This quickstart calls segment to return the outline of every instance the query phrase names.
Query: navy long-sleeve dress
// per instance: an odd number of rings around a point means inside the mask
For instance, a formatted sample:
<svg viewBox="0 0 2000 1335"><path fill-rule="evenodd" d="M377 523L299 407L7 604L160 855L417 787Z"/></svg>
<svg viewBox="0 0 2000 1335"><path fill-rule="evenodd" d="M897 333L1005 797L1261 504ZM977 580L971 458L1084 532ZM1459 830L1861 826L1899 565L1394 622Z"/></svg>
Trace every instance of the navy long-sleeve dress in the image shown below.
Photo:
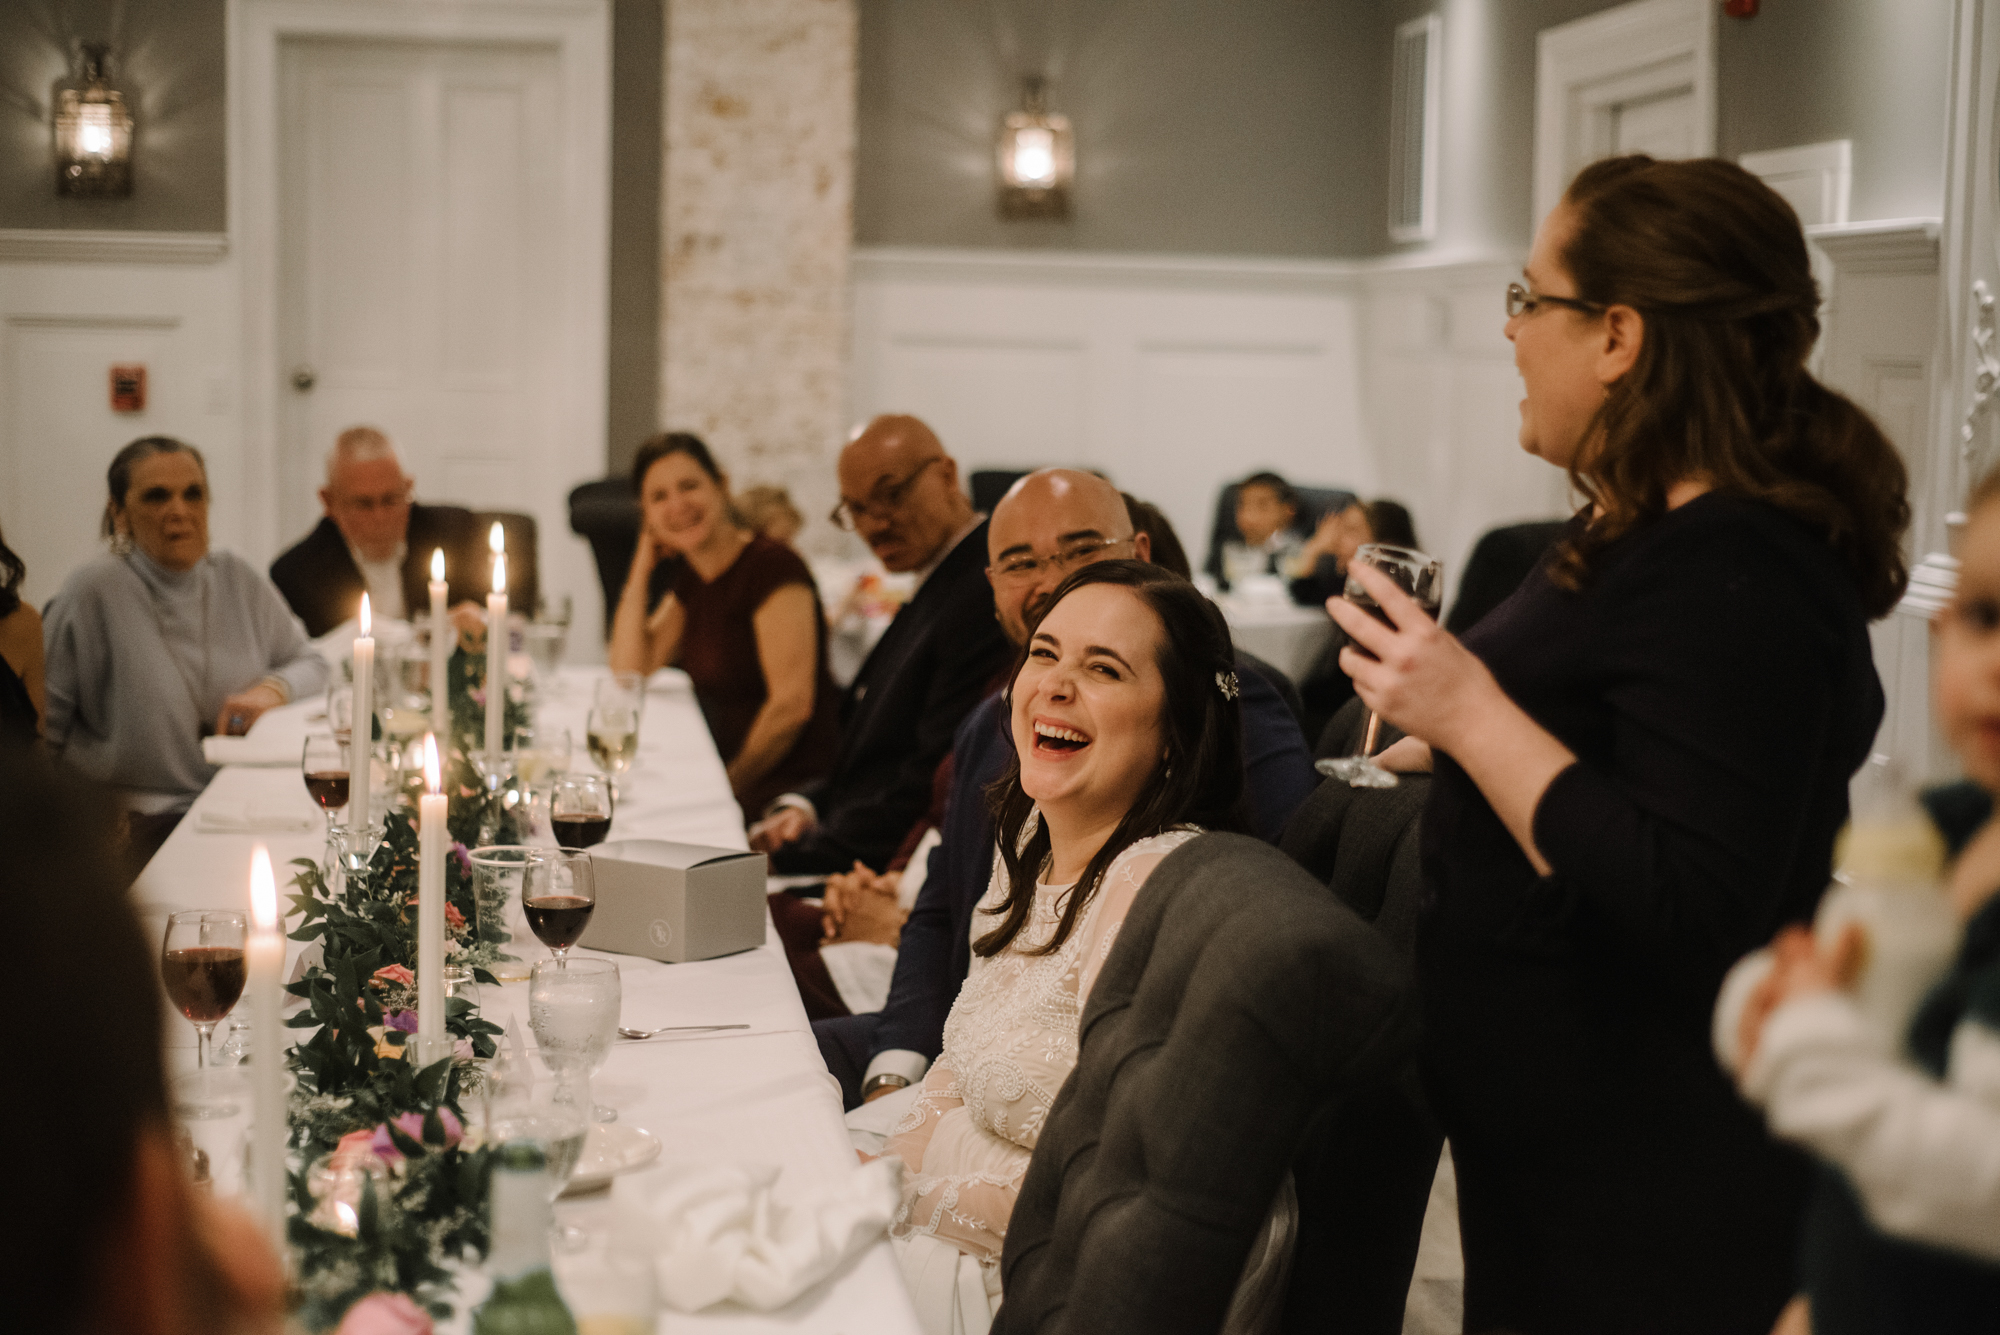
<svg viewBox="0 0 2000 1335"><path fill-rule="evenodd" d="M1542 568L1465 637L1510 697L1579 757L1550 784L1534 815L1535 841L1554 873L1540 878L1474 783L1442 755L1423 827L1430 906L1419 939L1419 970L1425 994L1425 1078L1458 1166L1468 1330L1765 1334L1791 1292L1807 1165L1770 1139L1709 1055L1708 1022L1720 980L1736 958L1812 912L1829 878L1833 841L1847 814L1847 781L1864 757L1884 710L1862 608L1846 569L1817 534L1763 503L1709 494L1643 525L1612 545L1581 592L1560 590Z"/></svg>

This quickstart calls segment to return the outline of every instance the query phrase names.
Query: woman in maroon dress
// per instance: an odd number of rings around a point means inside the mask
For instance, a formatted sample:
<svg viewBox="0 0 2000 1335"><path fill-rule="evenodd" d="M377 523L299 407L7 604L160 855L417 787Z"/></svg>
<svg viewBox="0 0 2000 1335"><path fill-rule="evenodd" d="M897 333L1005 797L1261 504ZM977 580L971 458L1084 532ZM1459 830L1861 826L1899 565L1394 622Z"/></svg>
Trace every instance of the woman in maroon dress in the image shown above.
<svg viewBox="0 0 2000 1335"><path fill-rule="evenodd" d="M666 433L643 444L633 466L644 514L637 549L614 619L608 662L614 670L648 672L670 663L687 671L746 822L757 820L770 800L822 775L831 767L838 744L837 697L826 667L826 630L811 572L794 550L751 532L736 520L725 478L702 440L688 433ZM647 606L655 570L663 558L680 558L680 568L657 606Z"/></svg>

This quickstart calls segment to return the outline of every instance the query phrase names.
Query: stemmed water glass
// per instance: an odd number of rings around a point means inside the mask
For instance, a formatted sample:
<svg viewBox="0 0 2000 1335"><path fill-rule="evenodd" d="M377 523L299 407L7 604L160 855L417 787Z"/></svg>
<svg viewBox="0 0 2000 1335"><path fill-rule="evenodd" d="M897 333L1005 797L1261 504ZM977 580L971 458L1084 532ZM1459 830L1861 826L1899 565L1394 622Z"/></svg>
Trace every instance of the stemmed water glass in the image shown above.
<svg viewBox="0 0 2000 1335"><path fill-rule="evenodd" d="M621 698L614 693L608 700L601 689L599 699L589 711L587 722L587 743L592 760L610 780L612 793L616 795L616 776L628 770L637 754L640 707L632 698Z"/></svg>
<svg viewBox="0 0 2000 1335"><path fill-rule="evenodd" d="M343 744L350 743L354 700L352 687L337 680L328 687L326 699L326 720L330 731L335 739Z"/></svg>
<svg viewBox="0 0 2000 1335"><path fill-rule="evenodd" d="M210 1067L210 1040L216 1024L228 1016L240 997L247 980L246 945L247 921L244 912L231 910L190 910L173 913L169 918L162 947L161 976L171 1002L196 1029L198 1079L205 1089ZM183 1114L194 1116L227 1115L228 1110L204 1108L211 1100L199 1097Z"/></svg>
<svg viewBox="0 0 2000 1335"><path fill-rule="evenodd" d="M622 1000L621 976L614 961L584 957L573 961L539 961L533 967L530 983L530 1025L543 1061L558 1080L553 1102L576 1109L587 1121L608 1122L616 1120L616 1110L592 1102L590 1077L605 1062L616 1036Z"/></svg>
<svg viewBox="0 0 2000 1335"><path fill-rule="evenodd" d="M347 807L350 795L350 772L348 746L335 737L314 734L306 737L301 758L301 771L307 790L322 809L326 822L326 852L322 863L330 872L336 812Z"/></svg>
<svg viewBox="0 0 2000 1335"><path fill-rule="evenodd" d="M523 908L530 928L555 957L553 963L559 969L567 963L568 952L584 932L595 906L594 873L590 855L583 851L560 849L536 849L528 855L521 874Z"/></svg>
<svg viewBox="0 0 2000 1335"><path fill-rule="evenodd" d="M602 842L607 836L613 813L613 807L609 785L603 775L577 772L561 776L554 785L551 802L551 827L557 844L564 848L588 849Z"/></svg>
<svg viewBox="0 0 2000 1335"><path fill-rule="evenodd" d="M1434 620L1441 604L1443 581L1442 563L1420 551L1388 544L1362 544L1352 559L1343 597L1389 626L1394 624L1353 576L1352 567L1363 564L1384 574L1413 599ZM1390 788L1398 785L1399 777L1372 760L1380 729L1380 717L1371 709L1359 751L1353 756L1317 761L1316 766L1320 773L1342 780L1356 788ZM1368 653L1357 642L1351 646L1359 653Z"/></svg>

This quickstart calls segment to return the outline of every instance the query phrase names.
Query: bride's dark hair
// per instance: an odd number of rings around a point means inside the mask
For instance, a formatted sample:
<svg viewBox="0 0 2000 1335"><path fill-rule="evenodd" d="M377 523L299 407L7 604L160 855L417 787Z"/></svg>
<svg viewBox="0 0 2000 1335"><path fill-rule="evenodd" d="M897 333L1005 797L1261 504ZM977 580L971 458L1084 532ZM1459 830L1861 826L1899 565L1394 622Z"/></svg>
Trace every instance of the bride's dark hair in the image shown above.
<svg viewBox="0 0 2000 1335"><path fill-rule="evenodd" d="M1244 768L1232 640L1221 612L1188 581L1150 562L1107 559L1073 571L1038 610L1028 628L1028 645L1044 618L1071 592L1086 585L1107 584L1128 588L1152 610L1163 629L1156 661L1166 688L1161 721L1165 754L1110 837L1092 858L1065 899L1060 921L1050 940L1029 953L1048 954L1062 946L1117 855L1141 839L1184 825L1243 831ZM1024 843L1022 837L1035 803L1020 787L1019 755L1010 748L1009 768L988 789L1009 895L990 912L1002 920L973 944L974 952L987 957L1005 948L1026 926L1033 905L1037 879L1050 853L1047 824L1040 822ZM1029 650L1024 645L1008 677L1007 700Z"/></svg>

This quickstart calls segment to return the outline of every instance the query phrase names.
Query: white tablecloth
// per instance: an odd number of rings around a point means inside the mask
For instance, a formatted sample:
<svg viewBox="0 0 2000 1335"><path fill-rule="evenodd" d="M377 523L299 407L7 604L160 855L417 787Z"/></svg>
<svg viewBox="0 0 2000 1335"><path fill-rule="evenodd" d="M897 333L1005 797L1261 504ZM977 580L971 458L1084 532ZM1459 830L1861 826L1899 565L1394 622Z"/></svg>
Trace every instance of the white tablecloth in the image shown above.
<svg viewBox="0 0 2000 1335"><path fill-rule="evenodd" d="M1289 602L1247 601L1223 594L1217 601L1228 621L1235 646L1281 669L1295 684L1300 683L1334 635L1334 625L1323 608L1298 606Z"/></svg>
<svg viewBox="0 0 2000 1335"><path fill-rule="evenodd" d="M616 1109L620 1124L647 1128L664 1142L661 1163L756 1161L780 1165L783 1185L803 1191L839 1180L855 1166L836 1087L824 1069L782 952L772 932L761 949L684 966L616 955L623 983L623 1022L640 1028L670 1024L749 1023L751 1030L697 1038L620 1041L593 1082L595 1099ZM622 797L609 837L655 837L734 848L744 848L740 814L684 674L665 670L649 690L636 766L619 780ZM781 1311L765 1315L726 1307L695 1316L662 1313L657 1330L675 1335L725 1327L732 1331L916 1332L915 1319L890 1249L885 1241ZM290 858L320 856L320 833L217 834L200 832L193 817L184 819L139 880L138 892L150 931L162 931L165 913L182 907L245 907L250 850L257 841L268 845L284 891ZM196 805L282 801L289 792L302 812L317 813L296 770L231 766L222 770ZM596 673L570 668L541 709L542 736L570 728L578 746L573 764L584 766L583 723ZM482 987L485 1016L504 1026L514 1015L527 1042L527 986ZM609 1208L602 1194L558 1203L558 1220L600 1230ZM191 1069L195 1035L175 1015L167 1033L171 1071ZM289 706L302 717L270 720L278 728L296 728L316 703ZM531 937L512 952L530 960L547 955Z"/></svg>

